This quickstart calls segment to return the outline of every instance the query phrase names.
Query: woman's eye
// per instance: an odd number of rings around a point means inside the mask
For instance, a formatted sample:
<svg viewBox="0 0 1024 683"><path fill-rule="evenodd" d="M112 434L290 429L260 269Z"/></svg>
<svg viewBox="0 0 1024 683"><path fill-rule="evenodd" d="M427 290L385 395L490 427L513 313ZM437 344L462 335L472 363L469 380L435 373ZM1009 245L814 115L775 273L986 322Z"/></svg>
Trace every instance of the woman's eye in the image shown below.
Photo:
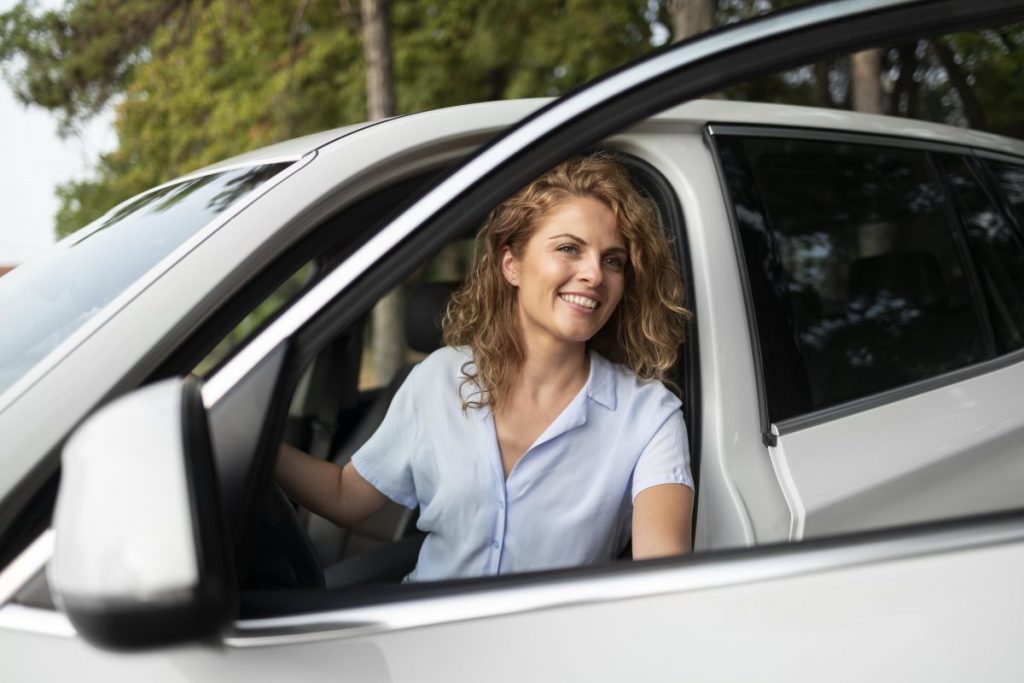
<svg viewBox="0 0 1024 683"><path fill-rule="evenodd" d="M557 250L563 253L572 254L576 254L578 251L578 247L573 244L564 244L557 247Z"/></svg>
<svg viewBox="0 0 1024 683"><path fill-rule="evenodd" d="M609 266L616 270L621 270L624 268L625 264L624 260L618 257L609 257L604 260Z"/></svg>

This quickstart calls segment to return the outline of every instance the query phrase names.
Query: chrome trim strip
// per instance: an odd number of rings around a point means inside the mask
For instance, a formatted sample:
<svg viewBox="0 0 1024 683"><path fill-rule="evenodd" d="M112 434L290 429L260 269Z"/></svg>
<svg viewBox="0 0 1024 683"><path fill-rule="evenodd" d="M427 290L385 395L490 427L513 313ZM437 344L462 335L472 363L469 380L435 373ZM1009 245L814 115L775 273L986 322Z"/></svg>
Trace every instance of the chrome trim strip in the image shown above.
<svg viewBox="0 0 1024 683"><path fill-rule="evenodd" d="M307 154L287 168L236 202L199 230L162 259L106 305L94 316L51 351L25 374L0 394L0 414L10 406L16 399L48 373L76 348L84 342L121 310L189 253L205 241L225 224L256 200L307 165L316 157L318 152L314 151ZM125 205L168 186L207 175L220 173L231 169L227 168L182 177L163 184L125 201L107 212L105 216ZM68 240L78 241L87 237L90 233L75 233L59 243L56 247ZM93 231L101 226L102 217L95 221ZM259 164L240 164L240 168L264 165Z"/></svg>
<svg viewBox="0 0 1024 683"><path fill-rule="evenodd" d="M0 608L0 629L4 629L50 636L67 637L75 637L77 632L67 617L64 613L50 610L28 607L16 604L7 604Z"/></svg>
<svg viewBox="0 0 1024 683"><path fill-rule="evenodd" d="M559 579L539 579L536 585L482 589L445 596L330 611L321 613L237 621L223 642L234 647L254 647L356 637L408 629L576 606L683 593L786 578L851 567L895 561L955 551L1024 542L1024 519L1018 517L935 531L892 534L882 540L854 541L837 547L784 549L776 553L715 561L714 557L676 566L630 567L614 575Z"/></svg>
<svg viewBox="0 0 1024 683"><path fill-rule="evenodd" d="M800 12L784 13L687 43L614 74L575 94L559 100L501 138L457 170L400 215L303 296L256 338L242 349L205 383L203 393L204 403L208 409L217 404L231 388L275 348L296 332L325 305L350 286L352 282L429 218L482 178L497 171L509 157L582 114L626 93L633 87L735 46L822 22L893 6L913 4L916 0L849 0L803 8Z"/></svg>
<svg viewBox="0 0 1024 683"><path fill-rule="evenodd" d="M1024 160L1020 157L1005 153L998 152L981 148L976 148L975 151L976 156L986 159L990 159L995 161L1007 163L1015 165L1020 165L1024 164Z"/></svg>
<svg viewBox="0 0 1024 683"><path fill-rule="evenodd" d="M10 601L13 597L32 577L42 569L52 556L54 548L55 535L53 529L47 529L26 548L6 567L0 573L0 606L4 605Z"/></svg>

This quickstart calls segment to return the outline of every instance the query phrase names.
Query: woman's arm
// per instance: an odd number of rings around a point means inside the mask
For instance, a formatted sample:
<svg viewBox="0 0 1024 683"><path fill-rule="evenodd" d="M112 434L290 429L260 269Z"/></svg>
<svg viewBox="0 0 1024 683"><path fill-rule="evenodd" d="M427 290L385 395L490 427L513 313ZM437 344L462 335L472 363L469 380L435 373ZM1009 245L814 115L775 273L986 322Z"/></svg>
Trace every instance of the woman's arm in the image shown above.
<svg viewBox="0 0 1024 683"><path fill-rule="evenodd" d="M340 526L351 527L382 508L390 500L364 479L349 462L342 468L332 463L317 459L286 443L281 443L275 469L275 477L287 495L300 505Z"/></svg>
<svg viewBox="0 0 1024 683"><path fill-rule="evenodd" d="M693 492L688 486L677 484L662 484L645 489L637 494L634 504L632 526L632 557L636 560L684 554L691 551L691 528Z"/></svg>

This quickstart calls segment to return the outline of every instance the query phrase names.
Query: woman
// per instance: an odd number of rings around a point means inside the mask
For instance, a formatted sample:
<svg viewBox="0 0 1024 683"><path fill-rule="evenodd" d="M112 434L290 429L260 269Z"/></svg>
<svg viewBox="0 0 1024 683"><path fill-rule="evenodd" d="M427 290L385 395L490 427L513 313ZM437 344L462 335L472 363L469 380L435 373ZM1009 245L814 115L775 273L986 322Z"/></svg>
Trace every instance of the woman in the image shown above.
<svg viewBox="0 0 1024 683"><path fill-rule="evenodd" d="M688 464L687 441L679 400L660 383L674 364L688 313L682 306L680 278L652 203L635 190L625 169L609 154L597 153L564 162L492 210L478 236L479 259L462 290L453 296L443 323L446 346L419 363L398 392L380 428L342 469L284 445L275 472L284 490L300 504L342 526L354 525L392 500L420 511L417 527L428 533L410 580L427 580L534 570L610 561L632 540L632 555L638 559L688 552L693 486Z"/></svg>

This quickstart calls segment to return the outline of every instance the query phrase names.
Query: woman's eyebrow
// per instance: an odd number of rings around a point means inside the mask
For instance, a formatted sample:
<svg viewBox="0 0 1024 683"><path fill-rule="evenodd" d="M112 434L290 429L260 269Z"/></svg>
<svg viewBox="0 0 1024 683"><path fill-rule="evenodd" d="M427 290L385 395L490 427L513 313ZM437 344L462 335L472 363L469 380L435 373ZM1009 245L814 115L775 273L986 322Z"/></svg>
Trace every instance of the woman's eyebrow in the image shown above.
<svg viewBox="0 0 1024 683"><path fill-rule="evenodd" d="M549 237L549 240L563 239L567 238L583 246L587 246L588 245L587 241L580 237L569 233L562 233ZM628 250L624 247L620 246L614 246L605 250L605 253L618 252L628 254Z"/></svg>
<svg viewBox="0 0 1024 683"><path fill-rule="evenodd" d="M586 241L580 237L577 236L570 233L562 233L549 237L549 241L552 240L566 238L570 239L582 245L587 245Z"/></svg>

